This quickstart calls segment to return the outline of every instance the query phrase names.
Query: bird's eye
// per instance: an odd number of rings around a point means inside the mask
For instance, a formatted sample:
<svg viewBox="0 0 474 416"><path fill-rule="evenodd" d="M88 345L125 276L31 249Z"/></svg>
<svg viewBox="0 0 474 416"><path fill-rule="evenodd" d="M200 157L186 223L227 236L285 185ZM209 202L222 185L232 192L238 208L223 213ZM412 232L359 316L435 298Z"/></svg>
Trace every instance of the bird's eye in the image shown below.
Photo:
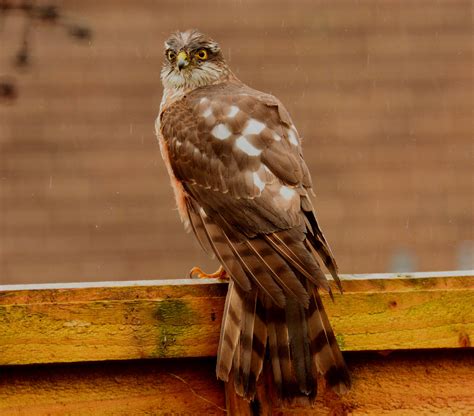
<svg viewBox="0 0 474 416"><path fill-rule="evenodd" d="M206 50L204 49L200 49L195 55L198 59L202 60L206 60L208 58L208 54Z"/></svg>
<svg viewBox="0 0 474 416"><path fill-rule="evenodd" d="M168 60L172 60L176 57L176 53L174 51L170 50L167 51L167 56Z"/></svg>

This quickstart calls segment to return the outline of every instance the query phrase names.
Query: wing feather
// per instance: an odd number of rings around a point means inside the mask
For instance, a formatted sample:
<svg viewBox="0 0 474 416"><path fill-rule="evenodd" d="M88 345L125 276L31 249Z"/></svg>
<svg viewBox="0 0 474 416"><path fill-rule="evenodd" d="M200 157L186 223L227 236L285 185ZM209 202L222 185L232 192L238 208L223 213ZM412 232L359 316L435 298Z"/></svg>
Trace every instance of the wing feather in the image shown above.
<svg viewBox="0 0 474 416"><path fill-rule="evenodd" d="M285 306L286 300L283 292L281 289L274 281L268 273L264 272L263 265L253 256L251 251L244 244L240 243L235 244L231 242L229 238L225 236L234 254L239 261L241 265L251 277L253 282L277 305L281 307Z"/></svg>
<svg viewBox="0 0 474 416"><path fill-rule="evenodd" d="M266 267L274 279L285 292L286 293L307 308L309 301L309 296L303 286L298 279L295 274L287 264L280 256L280 255L261 239L246 240L247 246L251 249L254 254Z"/></svg>
<svg viewBox="0 0 474 416"><path fill-rule="evenodd" d="M226 243L224 234L218 226L211 222L202 210L194 206L195 203L191 202L191 206L195 214L199 215L203 226L203 230L207 237L209 243L225 270L245 292L251 290L252 286L240 263L236 259L229 247Z"/></svg>

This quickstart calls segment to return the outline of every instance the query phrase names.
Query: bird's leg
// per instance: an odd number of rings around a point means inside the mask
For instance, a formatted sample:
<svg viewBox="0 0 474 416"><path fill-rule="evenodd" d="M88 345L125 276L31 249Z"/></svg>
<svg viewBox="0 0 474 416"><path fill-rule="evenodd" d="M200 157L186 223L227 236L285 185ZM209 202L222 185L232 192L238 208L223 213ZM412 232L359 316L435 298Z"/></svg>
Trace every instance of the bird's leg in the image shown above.
<svg viewBox="0 0 474 416"><path fill-rule="evenodd" d="M208 278L215 278L219 279L228 280L229 278L226 273L226 272L221 265L218 270L214 273L208 274L202 271L201 268L197 267L193 267L189 274L191 279L192 278L201 278L199 279Z"/></svg>

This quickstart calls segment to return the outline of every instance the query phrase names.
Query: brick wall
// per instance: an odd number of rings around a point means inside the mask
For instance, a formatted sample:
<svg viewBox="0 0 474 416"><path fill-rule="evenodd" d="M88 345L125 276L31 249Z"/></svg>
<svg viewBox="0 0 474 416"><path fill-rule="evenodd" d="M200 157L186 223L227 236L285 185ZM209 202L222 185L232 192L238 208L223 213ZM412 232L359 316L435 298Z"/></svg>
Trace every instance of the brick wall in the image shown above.
<svg viewBox="0 0 474 416"><path fill-rule="evenodd" d="M16 75L20 96L13 105L0 104L0 283L159 278L183 277L195 263L214 268L179 222L153 129L161 95L159 79L163 42L172 30L197 27L218 39L237 76L255 88L274 93L285 103L304 139L305 156L314 178L320 220L337 256L342 273L389 271L394 253L402 249L412 254L416 270L456 269L458 248L465 240L473 240L472 51L472 12L469 0L393 2L377 1L217 1L61 1L64 10L83 19L95 31L91 45L75 44L57 28L40 25L33 30L33 68L18 75L9 64L19 44L22 20L9 16L0 34L0 75Z"/></svg>

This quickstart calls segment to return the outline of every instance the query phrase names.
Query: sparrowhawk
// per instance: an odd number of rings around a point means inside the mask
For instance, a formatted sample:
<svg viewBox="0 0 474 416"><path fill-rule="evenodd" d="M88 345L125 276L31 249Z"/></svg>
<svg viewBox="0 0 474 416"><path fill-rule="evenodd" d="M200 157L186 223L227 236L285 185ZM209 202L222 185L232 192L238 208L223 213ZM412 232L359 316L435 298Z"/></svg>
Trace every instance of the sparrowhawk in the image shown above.
<svg viewBox="0 0 474 416"><path fill-rule="evenodd" d="M311 177L302 155L301 138L286 109L275 96L249 88L234 75L225 60L217 42L195 30L174 33L165 43L165 59L161 74L164 91L156 127L161 150L173 187L180 216L186 227L192 230L204 250L217 257L222 267L229 280L217 357L217 377L228 382L231 370L237 393L249 400L253 398L267 348L270 355L274 381L281 395L290 396L301 393L314 396L317 389L316 379L318 371L336 392L345 392L350 386L349 374L323 306L318 290L332 291L318 261L323 262L340 288L340 283L334 257L318 223L310 196L312 189Z"/></svg>

